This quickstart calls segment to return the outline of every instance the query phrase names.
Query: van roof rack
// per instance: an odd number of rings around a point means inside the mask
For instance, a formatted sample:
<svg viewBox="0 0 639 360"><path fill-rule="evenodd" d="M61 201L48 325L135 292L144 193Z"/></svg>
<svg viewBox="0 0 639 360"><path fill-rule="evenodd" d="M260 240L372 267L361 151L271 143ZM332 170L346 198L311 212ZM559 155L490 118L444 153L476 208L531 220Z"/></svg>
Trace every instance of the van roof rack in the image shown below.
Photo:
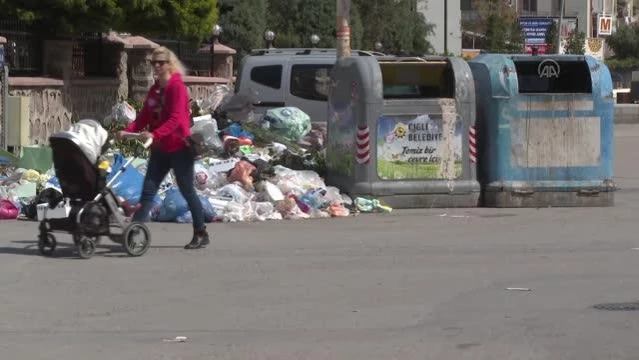
<svg viewBox="0 0 639 360"><path fill-rule="evenodd" d="M332 55L336 54L336 49L332 48L273 48L269 49L255 49L251 50L251 55L255 56L274 55ZM387 55L379 52L356 50L351 50L351 54L359 56L385 56Z"/></svg>
<svg viewBox="0 0 639 360"><path fill-rule="evenodd" d="M444 56L431 55L425 56L393 56L386 55L382 56L378 56L378 62L407 62L405 63L413 62L420 62L424 63L429 62L445 62L448 58Z"/></svg>

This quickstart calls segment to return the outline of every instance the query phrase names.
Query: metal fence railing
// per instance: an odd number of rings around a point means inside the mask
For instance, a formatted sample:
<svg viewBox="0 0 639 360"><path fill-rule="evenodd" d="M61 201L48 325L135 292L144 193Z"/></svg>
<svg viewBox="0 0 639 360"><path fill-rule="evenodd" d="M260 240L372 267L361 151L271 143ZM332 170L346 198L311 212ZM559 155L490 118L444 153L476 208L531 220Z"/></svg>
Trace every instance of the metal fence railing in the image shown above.
<svg viewBox="0 0 639 360"><path fill-rule="evenodd" d="M43 64L43 38L32 31L32 27L26 23L13 19L0 19L0 35L7 39L7 44L11 44L15 43L15 52L10 51L10 46L7 47L8 55L13 55L11 59L11 73L15 76L36 76L42 74Z"/></svg>
<svg viewBox="0 0 639 360"><path fill-rule="evenodd" d="M203 46L196 42L190 42L177 40L163 39L152 39L150 40L162 46L164 46L170 49L175 53L185 66L189 75L202 76L209 76L211 67L211 56L209 52L197 52Z"/></svg>
<svg viewBox="0 0 639 360"><path fill-rule="evenodd" d="M36 26L16 19L4 18L0 16L0 36L6 37L8 46L15 43L15 53L10 53L10 46L7 47L7 55L11 56L11 75L16 76L39 76L43 75L45 64L45 58L44 48L45 40L56 39L50 34L42 35L37 31ZM72 76L113 76L113 71L108 70L110 64L105 55L109 47L101 41L101 35L97 33L83 33L72 36L75 43L72 53ZM211 60L210 52L199 52L201 43L163 38L150 40L160 45L167 47L176 53L187 69L189 75L210 76Z"/></svg>

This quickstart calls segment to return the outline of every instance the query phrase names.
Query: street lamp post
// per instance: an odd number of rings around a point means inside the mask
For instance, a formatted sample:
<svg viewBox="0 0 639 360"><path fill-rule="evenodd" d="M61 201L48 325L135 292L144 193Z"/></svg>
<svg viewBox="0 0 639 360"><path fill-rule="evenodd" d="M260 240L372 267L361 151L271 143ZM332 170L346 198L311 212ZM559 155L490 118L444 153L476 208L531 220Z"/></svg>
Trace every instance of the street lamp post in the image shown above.
<svg viewBox="0 0 639 360"><path fill-rule="evenodd" d="M214 49L216 44L219 44L219 36L220 36L222 32L222 27L217 24L215 24L212 29L212 39L210 47L211 57L211 77L215 77L215 63L214 59L215 53Z"/></svg>
<svg viewBox="0 0 639 360"><path fill-rule="evenodd" d="M565 4L564 0L561 0L560 5L560 14L558 24L557 46L557 54L561 54L561 48L562 30L562 26L563 18L564 14Z"/></svg>
<svg viewBox="0 0 639 360"><path fill-rule="evenodd" d="M270 49L273 47L273 42L275 37L275 33L273 31L269 30L267 30L264 34L264 39L265 39L267 44L267 48Z"/></svg>
<svg viewBox="0 0 639 360"><path fill-rule="evenodd" d="M317 46L320 41L320 37L318 35L314 34L313 34L310 39L313 48L317 47Z"/></svg>
<svg viewBox="0 0 639 360"><path fill-rule="evenodd" d="M448 0L444 0L444 50L445 56L448 56Z"/></svg>

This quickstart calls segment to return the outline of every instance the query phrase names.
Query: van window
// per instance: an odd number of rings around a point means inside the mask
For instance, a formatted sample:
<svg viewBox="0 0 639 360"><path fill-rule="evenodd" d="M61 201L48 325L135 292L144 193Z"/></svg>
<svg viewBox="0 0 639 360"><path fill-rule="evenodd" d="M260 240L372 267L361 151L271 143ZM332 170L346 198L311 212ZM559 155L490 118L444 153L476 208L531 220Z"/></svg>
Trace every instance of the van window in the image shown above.
<svg viewBox="0 0 639 360"><path fill-rule="evenodd" d="M330 81L330 72L333 66L328 64L324 65L294 65L291 67L290 90L291 95L308 100L327 101Z"/></svg>
<svg viewBox="0 0 639 360"><path fill-rule="evenodd" d="M520 94L531 93L592 93L592 88L590 70L586 61L556 61L542 58L538 60L514 60Z"/></svg>
<svg viewBox="0 0 639 360"><path fill-rule="evenodd" d="M270 65L268 66L262 66L254 67L251 71L251 81L274 89L281 89L281 85L282 69L284 68L280 65Z"/></svg>

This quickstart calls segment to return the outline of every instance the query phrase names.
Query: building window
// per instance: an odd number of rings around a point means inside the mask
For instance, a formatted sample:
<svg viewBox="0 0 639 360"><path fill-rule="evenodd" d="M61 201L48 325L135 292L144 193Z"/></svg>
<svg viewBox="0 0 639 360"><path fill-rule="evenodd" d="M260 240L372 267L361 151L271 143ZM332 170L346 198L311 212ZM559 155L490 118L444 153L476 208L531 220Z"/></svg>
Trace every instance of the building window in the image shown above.
<svg viewBox="0 0 639 360"><path fill-rule="evenodd" d="M252 81L261 85L275 89L281 89L282 65L273 65L271 66L260 66L256 67L251 70L251 79Z"/></svg>
<svg viewBox="0 0 639 360"><path fill-rule="evenodd" d="M537 12L537 0L523 0L523 10L526 11L533 12Z"/></svg>
<svg viewBox="0 0 639 360"><path fill-rule="evenodd" d="M308 100L327 101L330 81L330 72L332 68L332 65L293 65L291 69L291 80L290 91L291 95Z"/></svg>
<svg viewBox="0 0 639 360"><path fill-rule="evenodd" d="M473 10L473 0L461 0L460 5L462 11L468 11Z"/></svg>

